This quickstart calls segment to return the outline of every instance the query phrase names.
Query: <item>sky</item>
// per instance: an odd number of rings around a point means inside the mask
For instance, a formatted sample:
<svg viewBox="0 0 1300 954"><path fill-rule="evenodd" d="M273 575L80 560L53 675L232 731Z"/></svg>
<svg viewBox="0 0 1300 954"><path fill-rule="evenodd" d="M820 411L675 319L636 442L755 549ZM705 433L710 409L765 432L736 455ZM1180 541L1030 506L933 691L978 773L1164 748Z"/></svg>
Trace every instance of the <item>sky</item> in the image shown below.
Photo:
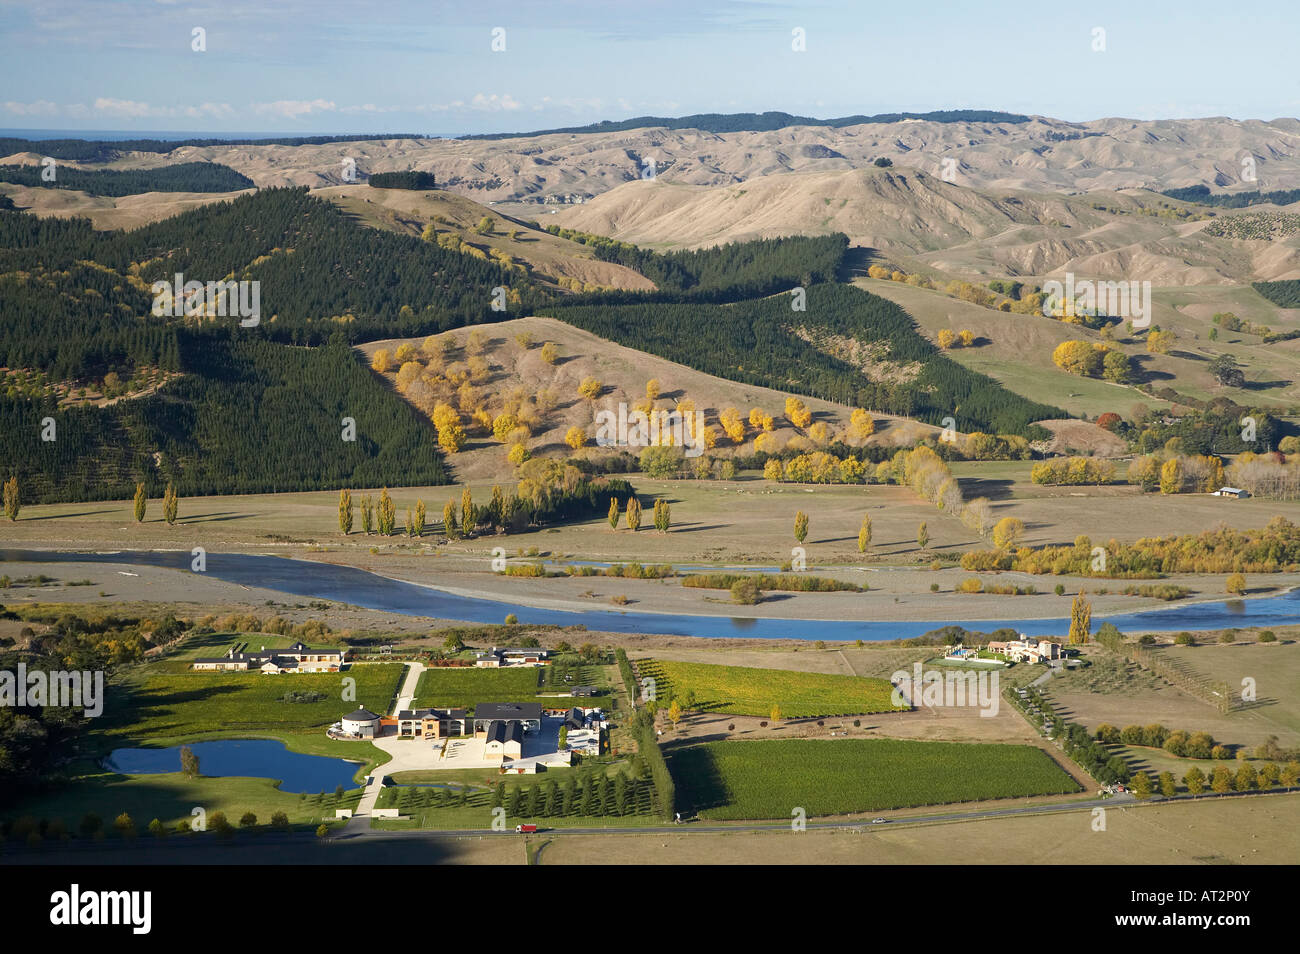
<svg viewBox="0 0 1300 954"><path fill-rule="evenodd" d="M0 128L84 131L314 134L402 132L436 135L525 131L641 116L777 110L822 118L884 112L968 108L995 109L1079 121L1115 116L1148 119L1218 116L1263 120L1300 115L1300 70L1295 69L1300 7L1294 0L1253 0L1249 3L1148 0L1063 4L1050 0L882 2L753 0L463 0L459 3L399 0L230 0L0 0Z"/></svg>

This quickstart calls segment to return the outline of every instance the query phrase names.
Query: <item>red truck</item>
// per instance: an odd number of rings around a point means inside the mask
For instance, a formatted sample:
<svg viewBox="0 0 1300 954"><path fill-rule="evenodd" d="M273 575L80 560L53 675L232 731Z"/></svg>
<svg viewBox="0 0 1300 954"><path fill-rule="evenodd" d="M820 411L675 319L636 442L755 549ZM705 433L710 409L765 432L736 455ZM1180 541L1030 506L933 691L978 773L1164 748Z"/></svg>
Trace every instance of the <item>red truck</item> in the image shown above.
<svg viewBox="0 0 1300 954"><path fill-rule="evenodd" d="M516 833L536 833L538 829L537 825L533 824L522 824L516 826Z"/></svg>

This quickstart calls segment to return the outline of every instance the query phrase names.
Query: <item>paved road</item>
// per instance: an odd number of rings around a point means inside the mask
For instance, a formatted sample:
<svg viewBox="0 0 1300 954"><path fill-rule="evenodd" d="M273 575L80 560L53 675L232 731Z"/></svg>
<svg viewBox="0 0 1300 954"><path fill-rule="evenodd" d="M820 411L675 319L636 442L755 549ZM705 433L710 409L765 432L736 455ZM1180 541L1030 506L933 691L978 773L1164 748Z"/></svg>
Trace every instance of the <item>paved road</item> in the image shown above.
<svg viewBox="0 0 1300 954"><path fill-rule="evenodd" d="M1012 816L1090 811L1097 807L1139 807L1178 799L1154 798L1147 802L1138 802L1134 796L1126 794L1075 802L899 817L888 821L890 825L925 824ZM671 827L673 831L688 833L717 833L791 830L789 822L735 825L710 825L693 822ZM567 827L546 829L546 834L629 834L664 833L669 828L660 825L636 827L593 827L589 828ZM453 837L495 833L492 829L415 829L404 831L384 831L382 835ZM867 822L810 822L805 825L809 829L865 830L884 827ZM340 837L353 837L353 833L346 829ZM370 835L368 828L356 834Z"/></svg>
<svg viewBox="0 0 1300 954"><path fill-rule="evenodd" d="M388 774L411 767L402 765L405 760L398 757L398 753L380 743L387 741L376 739L375 744L392 756L388 762L373 769L371 775L373 782L367 787L351 817L342 831L342 837L349 837L369 833L372 813L384 780ZM411 707L416 695L416 688L425 666L418 662L408 662L402 685L399 689L397 703L390 716ZM409 749L402 754L417 755L413 746L423 746L424 742L406 743Z"/></svg>

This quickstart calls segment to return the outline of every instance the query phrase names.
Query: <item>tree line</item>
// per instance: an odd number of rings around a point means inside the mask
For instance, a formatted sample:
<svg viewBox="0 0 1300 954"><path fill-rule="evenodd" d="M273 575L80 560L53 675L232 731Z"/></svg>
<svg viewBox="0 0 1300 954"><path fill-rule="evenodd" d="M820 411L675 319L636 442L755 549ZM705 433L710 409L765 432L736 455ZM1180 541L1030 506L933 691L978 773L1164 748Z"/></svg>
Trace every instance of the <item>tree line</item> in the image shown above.
<svg viewBox="0 0 1300 954"><path fill-rule="evenodd" d="M1017 396L991 378L968 369L946 357L918 331L911 316L894 303L852 286L822 283L806 288L806 311L791 310L791 296L783 295L725 306L662 302L616 306L578 304L544 307L539 311L609 340L730 380L811 396L856 407L917 418L942 427L949 416L959 430L1021 435L1035 440L1047 436L1033 421L1066 416L1064 411ZM920 367L908 380L873 380L836 346L846 338L860 346L881 345L891 365Z"/></svg>
<svg viewBox="0 0 1300 954"><path fill-rule="evenodd" d="M176 192L219 193L232 192L255 187L254 181L226 165L210 162L189 162L153 168L120 170L87 170L69 166L57 167L54 181L45 181L42 177L45 168L35 165L0 165L0 181L24 186L82 191L93 195L118 197L149 192Z"/></svg>

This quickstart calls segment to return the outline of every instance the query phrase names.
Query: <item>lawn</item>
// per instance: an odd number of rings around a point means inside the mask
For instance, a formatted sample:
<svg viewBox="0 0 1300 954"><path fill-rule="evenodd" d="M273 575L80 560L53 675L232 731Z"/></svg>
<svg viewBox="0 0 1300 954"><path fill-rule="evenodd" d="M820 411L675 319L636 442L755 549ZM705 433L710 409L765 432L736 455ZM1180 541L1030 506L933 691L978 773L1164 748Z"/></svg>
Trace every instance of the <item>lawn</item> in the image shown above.
<svg viewBox="0 0 1300 954"><path fill-rule="evenodd" d="M730 820L776 818L789 819L794 808L801 808L811 817L991 799L1080 792L1080 786L1040 748L1020 745L845 739L717 742L683 748L669 754L669 766L676 784L678 807L709 819Z"/></svg>
<svg viewBox="0 0 1300 954"><path fill-rule="evenodd" d="M888 680L844 675L718 665L650 659L637 660L638 677L653 678L656 697L665 707L674 697L686 709L768 717L777 705L782 718L844 715L891 711L896 708L890 699L892 687ZM693 704L683 703L688 692L693 694Z"/></svg>
<svg viewBox="0 0 1300 954"><path fill-rule="evenodd" d="M92 812L102 817L108 839L119 837L112 829L113 821L122 811L130 814L143 838L150 838L144 828L156 817L171 831L180 819L191 819L194 807L202 807L210 820L216 811L223 811L232 825L237 825L244 812L253 811L262 827L268 825L274 812L285 811L291 824L315 826L322 821L334 822L336 808L354 808L360 798L361 788L347 790L340 801L330 792L324 798L281 792L272 780L251 778L188 778L180 773L130 776L112 772L79 778L19 805L4 814L6 818L62 819L69 833L77 836L82 817Z"/></svg>
<svg viewBox="0 0 1300 954"><path fill-rule="evenodd" d="M469 708L481 702L530 701L538 694L540 669L533 667L510 667L498 669L486 668L450 667L426 669L419 678L414 705L418 707Z"/></svg>
<svg viewBox="0 0 1300 954"><path fill-rule="evenodd" d="M147 674L137 681L109 687L103 726L96 728L100 739L115 746L131 743L160 745L210 734L229 735L247 731L254 735L322 729L360 705L384 715L393 702L405 668L401 663L350 666L344 673L307 673L273 676L256 673L221 673ZM325 697L316 702L284 702L281 697L290 692L319 692ZM355 680L355 695L350 694L348 680Z"/></svg>

